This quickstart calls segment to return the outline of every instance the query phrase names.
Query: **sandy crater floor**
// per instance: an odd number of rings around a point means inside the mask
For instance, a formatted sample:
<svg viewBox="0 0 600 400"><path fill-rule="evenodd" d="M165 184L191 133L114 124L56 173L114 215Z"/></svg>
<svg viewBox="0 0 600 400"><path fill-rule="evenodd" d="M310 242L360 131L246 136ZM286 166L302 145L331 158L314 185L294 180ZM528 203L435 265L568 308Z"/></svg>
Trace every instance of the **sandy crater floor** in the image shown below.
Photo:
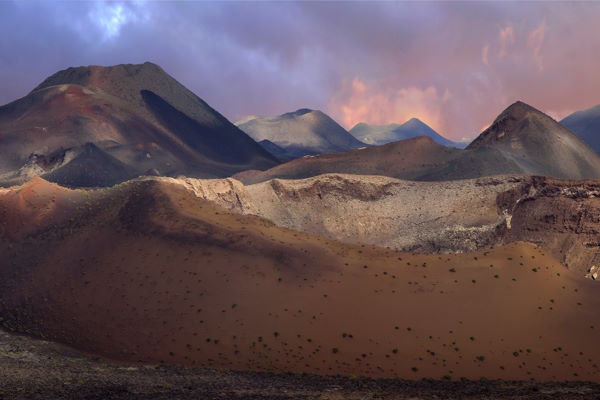
<svg viewBox="0 0 600 400"><path fill-rule="evenodd" d="M478 381L441 381L427 380L419 381L359 379L324 377L309 375L277 374L245 372L226 372L196 368L163 367L120 364L87 356L60 345L0 331L0 399L377 399L492 399L600 399L600 385L586 382L568 383L549 383L482 380Z"/></svg>

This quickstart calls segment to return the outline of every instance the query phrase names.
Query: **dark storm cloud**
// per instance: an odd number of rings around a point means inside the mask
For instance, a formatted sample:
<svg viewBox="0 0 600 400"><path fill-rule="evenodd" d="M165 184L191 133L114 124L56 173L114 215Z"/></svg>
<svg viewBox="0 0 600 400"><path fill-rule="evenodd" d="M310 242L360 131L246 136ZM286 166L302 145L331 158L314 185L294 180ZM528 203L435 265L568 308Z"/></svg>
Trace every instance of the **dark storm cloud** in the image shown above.
<svg viewBox="0 0 600 400"><path fill-rule="evenodd" d="M273 115L303 107L320 108L348 127L359 121L378 123L401 122L413 116L421 118L452 138L474 136L511 102L519 98L558 117L577 109L600 103L600 80L595 79L600 61L600 32L597 22L600 15L600 3L578 3L273 3L139 2L0 2L0 102L5 103L24 95L44 78L57 70L76 65L155 62L232 120L248 114Z"/></svg>

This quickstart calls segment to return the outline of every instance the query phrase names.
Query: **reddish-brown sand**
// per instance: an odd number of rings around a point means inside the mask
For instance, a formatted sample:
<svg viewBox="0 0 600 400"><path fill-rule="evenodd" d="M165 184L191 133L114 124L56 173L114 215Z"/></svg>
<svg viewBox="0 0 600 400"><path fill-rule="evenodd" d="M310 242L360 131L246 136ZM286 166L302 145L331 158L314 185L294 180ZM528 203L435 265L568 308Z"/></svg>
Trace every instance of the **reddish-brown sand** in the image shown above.
<svg viewBox="0 0 600 400"><path fill-rule="evenodd" d="M431 377L566 380L599 380L600 348L595 344L600 323L598 285L564 268L546 249L525 243L516 243L487 252L452 255L413 255L378 247L345 244L278 227L259 217L232 214L178 186L158 181L135 181L99 191L72 191L36 179L27 185L0 193L0 311L4 327L66 343L87 351L122 360L203 365L226 369L283 371L413 378Z"/></svg>

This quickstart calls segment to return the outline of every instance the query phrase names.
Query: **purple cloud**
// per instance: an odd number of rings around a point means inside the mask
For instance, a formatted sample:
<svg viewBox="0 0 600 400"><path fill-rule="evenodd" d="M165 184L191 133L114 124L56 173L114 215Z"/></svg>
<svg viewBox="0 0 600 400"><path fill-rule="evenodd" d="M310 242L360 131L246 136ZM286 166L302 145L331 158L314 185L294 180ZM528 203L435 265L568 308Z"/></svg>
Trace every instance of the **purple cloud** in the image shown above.
<svg viewBox="0 0 600 400"><path fill-rule="evenodd" d="M273 115L303 107L322 109L347 127L359 121L378 123L401 122L413 116L419 117L450 138L474 137L507 105L517 99L528 102L558 118L572 111L600 103L600 81L596 78L600 65L600 3L361 3L137 2L98 2L0 2L0 103L6 103L24 95L48 75L60 69L76 65L155 62L232 120L250 114Z"/></svg>

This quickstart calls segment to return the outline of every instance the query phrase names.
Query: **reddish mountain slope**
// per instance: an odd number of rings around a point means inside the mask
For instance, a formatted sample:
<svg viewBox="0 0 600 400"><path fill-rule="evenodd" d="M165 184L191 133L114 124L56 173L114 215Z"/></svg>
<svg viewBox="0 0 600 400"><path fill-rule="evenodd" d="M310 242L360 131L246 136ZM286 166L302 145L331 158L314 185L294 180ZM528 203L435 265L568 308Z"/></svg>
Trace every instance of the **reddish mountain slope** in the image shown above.
<svg viewBox="0 0 600 400"><path fill-rule="evenodd" d="M89 67L71 68L57 73L46 80L27 96L0 108L0 182L18 182L33 175L44 175L67 164L64 155L58 157L60 162L50 165L33 165L36 159L63 151L78 152L82 146L90 142L139 174L150 172L165 175L183 174L201 177L227 176L235 172L250 168L264 169L276 165L278 161L250 138L192 93L154 64L148 63L141 65L120 65L113 67ZM126 171L123 178L131 175Z"/></svg>

